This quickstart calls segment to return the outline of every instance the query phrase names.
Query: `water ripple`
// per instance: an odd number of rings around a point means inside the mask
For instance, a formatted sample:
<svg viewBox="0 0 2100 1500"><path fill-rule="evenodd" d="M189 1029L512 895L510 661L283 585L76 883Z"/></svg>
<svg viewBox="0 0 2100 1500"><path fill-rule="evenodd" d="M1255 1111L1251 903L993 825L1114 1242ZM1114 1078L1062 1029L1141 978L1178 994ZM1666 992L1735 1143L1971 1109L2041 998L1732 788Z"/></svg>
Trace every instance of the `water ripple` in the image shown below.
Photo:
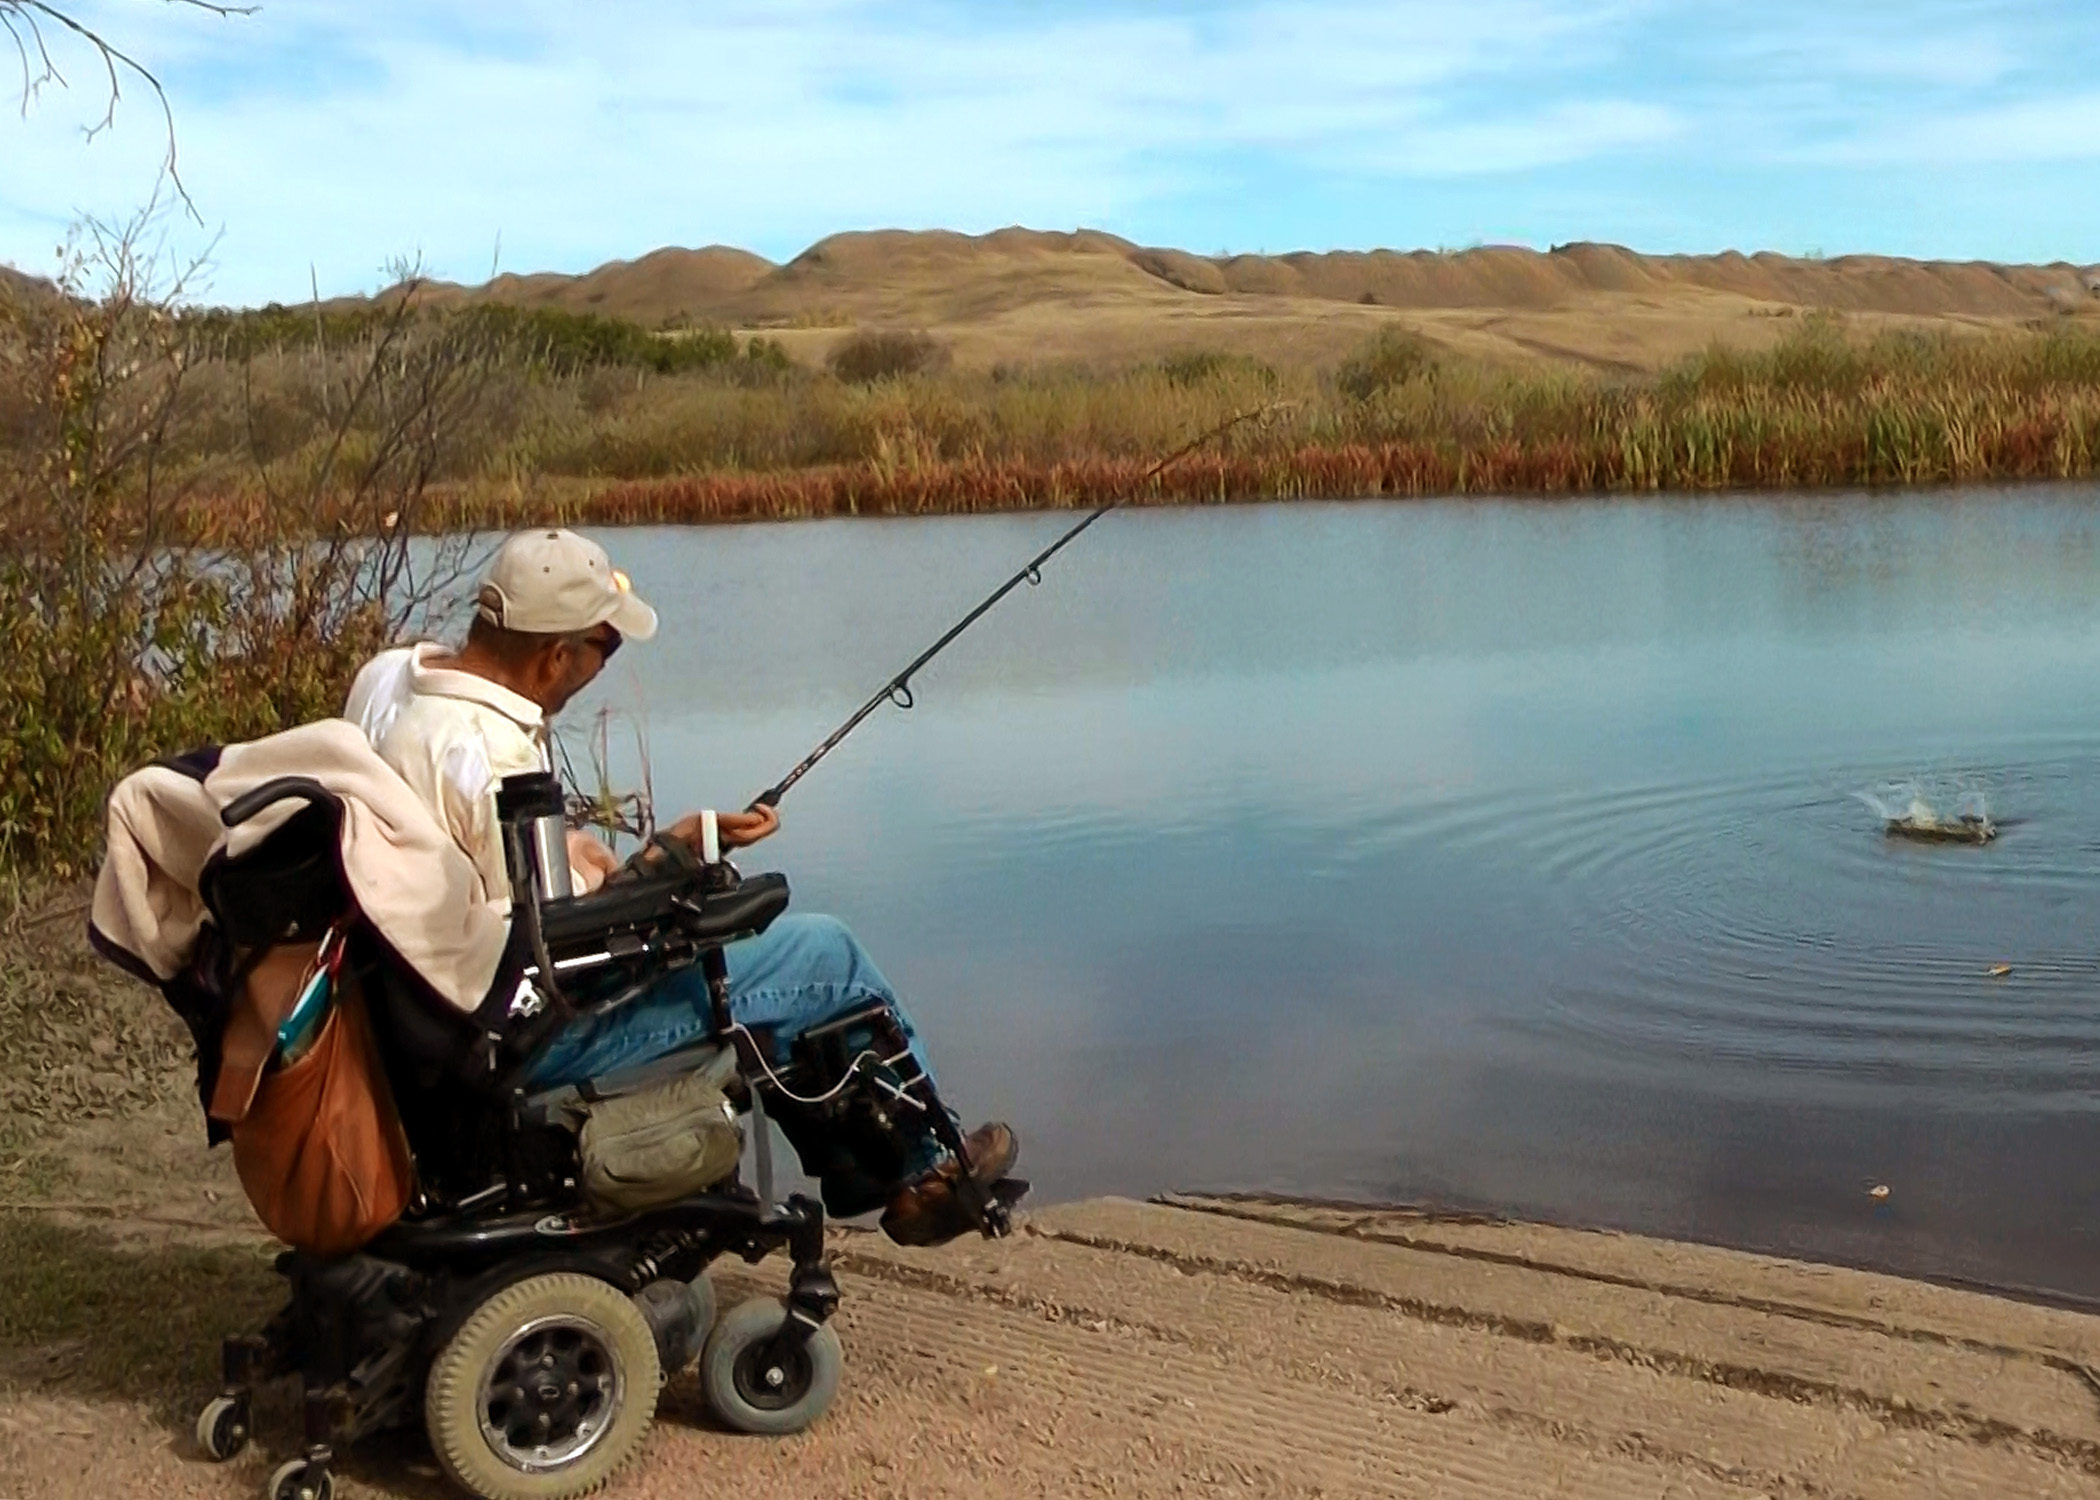
<svg viewBox="0 0 2100 1500"><path fill-rule="evenodd" d="M1856 1081L2014 1091L2030 1103L2100 1088L2100 972L2085 918L2100 902L2100 811L2086 794L2100 770L2100 745L2074 745L1966 773L2008 825L1990 846L1924 846L1889 839L1858 792L1889 780L1887 766L1868 765L1618 787L1537 789L1466 796L1367 825L1351 853L1364 868L1393 857L1476 861L1535 887L1568 970L1546 980L1540 1002L1511 1023L1547 1041L1650 1066L1724 1064Z"/></svg>

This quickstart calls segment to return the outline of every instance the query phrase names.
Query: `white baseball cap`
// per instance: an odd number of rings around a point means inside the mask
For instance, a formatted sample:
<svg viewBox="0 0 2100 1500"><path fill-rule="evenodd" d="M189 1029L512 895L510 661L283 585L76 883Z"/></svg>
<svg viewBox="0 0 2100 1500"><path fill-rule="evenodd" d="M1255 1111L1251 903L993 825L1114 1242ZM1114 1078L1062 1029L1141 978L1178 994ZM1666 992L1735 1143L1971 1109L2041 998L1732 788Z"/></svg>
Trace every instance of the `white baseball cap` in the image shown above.
<svg viewBox="0 0 2100 1500"><path fill-rule="evenodd" d="M480 587L477 612L491 623L505 629L534 634L570 634L610 622L626 640L648 640L657 632L657 612L633 593L628 575L612 567L607 553L598 544L564 528L515 533L500 547Z"/></svg>

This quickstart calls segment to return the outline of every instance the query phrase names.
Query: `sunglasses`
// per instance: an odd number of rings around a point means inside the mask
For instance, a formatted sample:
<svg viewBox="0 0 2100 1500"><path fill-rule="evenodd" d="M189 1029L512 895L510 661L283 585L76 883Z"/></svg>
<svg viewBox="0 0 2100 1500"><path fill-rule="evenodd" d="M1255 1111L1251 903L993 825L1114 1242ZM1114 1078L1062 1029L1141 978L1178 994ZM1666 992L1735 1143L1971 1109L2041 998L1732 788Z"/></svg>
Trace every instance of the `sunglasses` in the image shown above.
<svg viewBox="0 0 2100 1500"><path fill-rule="evenodd" d="M608 627L605 631L584 636L583 643L595 649L598 653L602 664L609 661L623 643L623 638L618 630Z"/></svg>

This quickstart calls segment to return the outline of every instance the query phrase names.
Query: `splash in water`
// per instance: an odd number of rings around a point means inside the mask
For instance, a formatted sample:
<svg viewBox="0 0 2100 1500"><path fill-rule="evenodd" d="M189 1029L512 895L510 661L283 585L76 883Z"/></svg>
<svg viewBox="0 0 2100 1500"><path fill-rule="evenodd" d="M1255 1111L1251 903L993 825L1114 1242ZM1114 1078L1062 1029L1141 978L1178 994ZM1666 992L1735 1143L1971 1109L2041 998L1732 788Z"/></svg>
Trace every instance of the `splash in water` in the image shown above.
<svg viewBox="0 0 2100 1500"><path fill-rule="evenodd" d="M1931 842L1989 843L1999 831L1983 792L1969 787L1943 791L1910 781L1887 784L1880 788L1854 794L1882 818L1887 836Z"/></svg>

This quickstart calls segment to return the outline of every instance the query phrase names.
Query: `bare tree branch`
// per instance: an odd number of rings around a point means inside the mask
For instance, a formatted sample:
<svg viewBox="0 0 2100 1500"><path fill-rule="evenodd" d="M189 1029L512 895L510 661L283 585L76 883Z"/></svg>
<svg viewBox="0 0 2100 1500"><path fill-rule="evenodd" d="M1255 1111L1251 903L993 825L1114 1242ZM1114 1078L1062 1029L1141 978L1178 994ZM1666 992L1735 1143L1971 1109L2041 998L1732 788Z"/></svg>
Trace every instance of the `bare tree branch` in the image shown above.
<svg viewBox="0 0 2100 1500"><path fill-rule="evenodd" d="M107 91L103 116L85 131L88 141L112 127L127 74L143 81L151 90L163 116L166 146L161 166L192 219L202 222L179 173L174 118L171 103L157 74L102 33L45 0L0 0L0 22L17 50L21 74L20 106L24 116L43 89L54 84L62 89L70 86L57 64L44 28L57 27L88 47L105 72ZM213 0L165 0L223 18L254 15L256 6L223 4Z"/></svg>

